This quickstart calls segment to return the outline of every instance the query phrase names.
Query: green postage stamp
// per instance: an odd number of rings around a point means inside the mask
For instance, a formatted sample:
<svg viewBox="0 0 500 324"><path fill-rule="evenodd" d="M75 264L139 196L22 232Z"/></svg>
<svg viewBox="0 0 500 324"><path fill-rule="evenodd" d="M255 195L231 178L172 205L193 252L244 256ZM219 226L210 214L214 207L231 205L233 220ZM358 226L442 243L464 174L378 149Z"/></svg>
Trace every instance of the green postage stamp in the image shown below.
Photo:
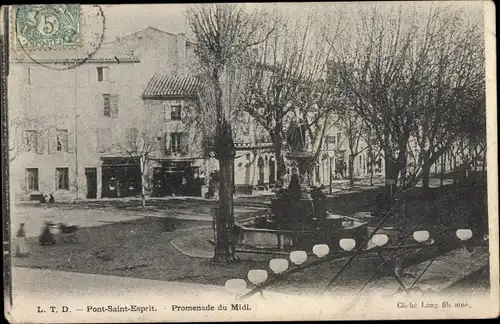
<svg viewBox="0 0 500 324"><path fill-rule="evenodd" d="M81 45L81 30L82 26L81 21L82 16L81 9L79 4L44 4L42 5L23 5L15 6L14 13L15 17L13 29L14 29L14 47L32 50L47 50L67 48L71 48Z"/></svg>

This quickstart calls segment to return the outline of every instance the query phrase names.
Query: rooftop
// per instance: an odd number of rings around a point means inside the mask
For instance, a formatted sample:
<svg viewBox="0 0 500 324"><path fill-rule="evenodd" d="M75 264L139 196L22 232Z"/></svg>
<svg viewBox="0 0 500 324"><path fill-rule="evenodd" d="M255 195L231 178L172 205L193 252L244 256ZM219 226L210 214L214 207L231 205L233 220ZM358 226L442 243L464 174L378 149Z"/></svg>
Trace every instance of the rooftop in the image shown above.
<svg viewBox="0 0 500 324"><path fill-rule="evenodd" d="M42 51L38 51L29 53L25 53L22 51L16 53L12 51L10 59L11 61L21 63L68 63L72 63L76 61L89 63L96 62L108 62L112 63L133 62L139 62L139 57L132 51L124 50L123 48L115 46L111 43L106 44L102 44L100 48L94 53L89 53L80 49L74 50L64 50Z"/></svg>
<svg viewBox="0 0 500 324"><path fill-rule="evenodd" d="M182 77L177 75L157 73L153 75L146 88L143 95L144 98L153 98L176 97L185 97L194 96L199 83L197 78L189 76Z"/></svg>
<svg viewBox="0 0 500 324"><path fill-rule="evenodd" d="M71 63L75 61L91 63L94 62L106 62L113 63L140 62L140 49L143 47L153 43L158 42L158 38L167 37L174 37L177 35L163 31L153 27L149 27L132 34L120 37L110 42L104 42L96 52L89 56L90 53L83 53L79 51L39 51L35 53L28 55L21 51L17 56L16 53L11 53L10 61L24 63L38 62L39 63Z"/></svg>

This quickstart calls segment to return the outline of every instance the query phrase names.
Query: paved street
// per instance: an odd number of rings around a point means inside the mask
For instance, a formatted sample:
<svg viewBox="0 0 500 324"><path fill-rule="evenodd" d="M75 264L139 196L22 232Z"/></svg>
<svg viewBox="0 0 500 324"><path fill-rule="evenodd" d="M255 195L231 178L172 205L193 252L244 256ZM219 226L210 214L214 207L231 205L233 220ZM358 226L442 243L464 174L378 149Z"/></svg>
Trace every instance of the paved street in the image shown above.
<svg viewBox="0 0 500 324"><path fill-rule="evenodd" d="M149 201L145 210L139 207L132 209L128 208L112 207L113 204L124 204L132 202L140 202L139 198L115 199L101 199L82 201L77 204L43 205L38 204L26 205L11 205L11 232L14 236L19 227L19 223L25 222L27 237L33 237L38 236L45 220L78 225L82 227L92 227L111 223L129 221L146 217L164 217L188 220L204 221L211 222L213 217L213 208L217 205L217 200L192 197L166 197L161 199L156 198ZM246 218L250 213L266 210L270 207L270 197L274 194L269 191L262 191L250 196L236 196L234 202L235 220ZM436 187L440 185L439 179L431 178L431 187ZM445 180L444 185L449 184L450 180ZM333 191L338 192L338 188Z"/></svg>
<svg viewBox="0 0 500 324"><path fill-rule="evenodd" d="M82 227L90 227L113 223L129 221L146 217L159 217L212 222L214 208L217 200L209 200L176 198L174 199L156 200L152 203L148 202L146 209L138 208L131 209L117 208L106 206L109 201L90 201L77 204L43 205L38 204L28 205L11 205L11 234L15 235L20 223L25 223L26 237L33 237L38 236L45 221L61 222ZM247 217L250 213L265 210L269 207L269 195L263 195L252 197L239 197L235 199L235 218L239 219Z"/></svg>

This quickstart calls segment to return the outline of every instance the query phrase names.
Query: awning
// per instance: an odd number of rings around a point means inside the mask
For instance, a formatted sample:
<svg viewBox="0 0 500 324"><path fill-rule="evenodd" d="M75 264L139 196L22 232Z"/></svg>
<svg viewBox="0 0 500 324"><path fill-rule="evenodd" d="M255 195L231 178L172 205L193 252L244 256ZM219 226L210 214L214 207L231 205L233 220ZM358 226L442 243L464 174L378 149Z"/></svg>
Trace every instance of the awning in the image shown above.
<svg viewBox="0 0 500 324"><path fill-rule="evenodd" d="M140 164L133 158L131 157L101 157L103 167L110 166L136 166Z"/></svg>

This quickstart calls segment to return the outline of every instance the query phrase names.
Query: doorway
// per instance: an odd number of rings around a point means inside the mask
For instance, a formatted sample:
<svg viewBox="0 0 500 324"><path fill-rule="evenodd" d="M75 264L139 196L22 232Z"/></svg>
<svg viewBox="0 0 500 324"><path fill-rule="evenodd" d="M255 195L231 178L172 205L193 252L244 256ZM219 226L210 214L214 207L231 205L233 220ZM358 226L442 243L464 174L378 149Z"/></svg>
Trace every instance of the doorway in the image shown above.
<svg viewBox="0 0 500 324"><path fill-rule="evenodd" d="M86 198L91 199L97 198L97 169L95 168L85 168L86 182L87 186L86 184L87 189Z"/></svg>

